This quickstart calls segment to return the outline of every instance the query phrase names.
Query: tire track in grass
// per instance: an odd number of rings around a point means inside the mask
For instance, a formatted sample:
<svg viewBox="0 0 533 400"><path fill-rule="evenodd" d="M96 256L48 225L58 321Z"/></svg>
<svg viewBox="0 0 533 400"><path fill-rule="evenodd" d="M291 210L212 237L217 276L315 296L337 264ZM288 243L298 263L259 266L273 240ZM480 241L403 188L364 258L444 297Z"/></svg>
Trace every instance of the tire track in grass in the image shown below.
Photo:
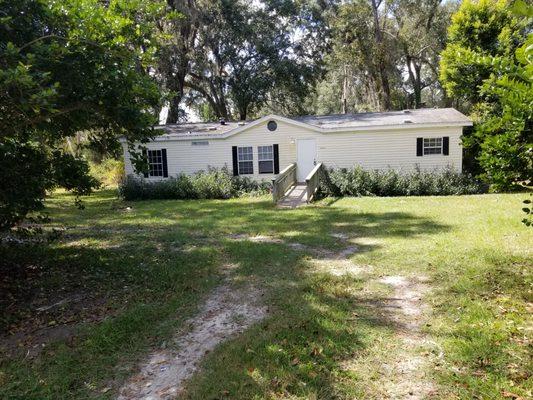
<svg viewBox="0 0 533 400"><path fill-rule="evenodd" d="M391 324L400 343L387 350L387 361L377 360L368 360L375 369L379 369L379 383L373 387L380 392L375 398L402 399L416 400L430 398L437 393L436 385L429 375L432 364L430 356L435 344L429 337L422 332L422 327L425 322L425 314L430 308L422 301L422 297L429 292L428 279L424 276L417 276L408 278L403 276L383 276L377 280L373 279L369 280L370 284L376 283L384 284L393 288L393 296L382 300L371 302L375 314L385 317ZM341 275L338 263L341 260L352 267L344 265L341 269L363 277L373 269L369 266L362 268L353 264L349 257L357 251L357 247L349 246L328 259L328 265L324 265L324 260L318 260L322 265L322 271L326 270L333 275ZM350 239L347 235L340 233L333 233L329 235L343 242L350 243Z"/></svg>
<svg viewBox="0 0 533 400"><path fill-rule="evenodd" d="M430 290L427 284L428 279L422 275L409 279L403 276L384 276L378 282L391 286L394 290L393 297L387 300L384 305L388 310L388 314L397 327L397 335L400 341L400 346L390 362L386 362L383 366L383 390L387 398L416 400L429 398L437 394L436 386L429 374L431 363L429 357L431 351L423 351L424 348L431 348L434 344L421 330L424 323L424 314L429 308L422 300L422 296Z"/></svg>
<svg viewBox="0 0 533 400"><path fill-rule="evenodd" d="M267 308L261 304L262 291L251 285L241 288L229 283L225 283L214 291L208 298L199 314L185 323L189 330L175 337L173 347L177 350L167 349L161 349L151 354L146 362L140 366L139 372L128 380L119 393L118 400L158 400L175 398L181 391L184 383L197 371L204 356L215 349L217 345L234 337L261 320L267 315Z"/></svg>

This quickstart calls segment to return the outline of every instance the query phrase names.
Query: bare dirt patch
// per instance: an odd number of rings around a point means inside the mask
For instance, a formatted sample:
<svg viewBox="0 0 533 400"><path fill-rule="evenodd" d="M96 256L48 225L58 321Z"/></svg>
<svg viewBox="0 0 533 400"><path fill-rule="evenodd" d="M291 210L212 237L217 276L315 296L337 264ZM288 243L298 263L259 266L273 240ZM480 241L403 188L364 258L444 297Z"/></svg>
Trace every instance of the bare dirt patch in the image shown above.
<svg viewBox="0 0 533 400"><path fill-rule="evenodd" d="M317 272L325 272L335 276L352 275L358 275L370 272L372 268L367 265L355 265L350 259L351 256L359 251L358 246L351 244L349 235L343 233L331 233L330 236L334 237L345 244L346 246L340 250L335 251L330 249L318 248L308 249L309 253L313 255L313 259L311 261L315 266Z"/></svg>
<svg viewBox="0 0 533 400"><path fill-rule="evenodd" d="M51 344L58 341L65 341L69 342L75 338L80 326L86 323L97 323L113 314L113 311L108 304L108 299L103 295L99 296L85 293L78 293L50 301L42 304L43 299L38 299L31 303L29 316L10 326L6 332L0 332L0 354L8 357L23 356L29 358L33 358L37 356ZM41 306L36 306L35 302Z"/></svg>
<svg viewBox="0 0 533 400"><path fill-rule="evenodd" d="M427 278L423 277L408 278L401 276L385 276L378 281L394 288L393 297L386 300L383 306L398 329L397 334L400 340L400 345L396 350L394 356L391 361L382 365L382 386L385 398L398 399L426 399L436 394L436 386L429 376L428 372L432 363L430 350L433 344L422 331L428 306L422 300L422 296L428 292Z"/></svg>
<svg viewBox="0 0 533 400"><path fill-rule="evenodd" d="M58 341L67 341L73 338L78 330L79 324L74 324L70 325L62 324L62 325L40 328L34 330L30 332L20 332L7 336L0 337L0 354L2 353L8 357L14 357L18 355L22 355L26 358L33 358L40 354L49 344Z"/></svg>
<svg viewBox="0 0 533 400"><path fill-rule="evenodd" d="M159 350L152 354L144 364L140 367L140 371L125 384L120 391L119 399L124 400L148 399L154 400L175 398L181 391L186 380L190 378L198 369L203 357L221 343L241 333L255 323L263 319L267 313L267 308L261 304L262 291L252 286L238 288L230 283L226 283L213 292L207 300L199 314L185 323L187 330L175 337L173 344L166 349Z"/></svg>
<svg viewBox="0 0 533 400"><path fill-rule="evenodd" d="M26 263L6 262L0 265L0 356L8 358L23 356L32 359L52 343L58 341L68 341L73 339L81 324L98 322L112 313L109 304L110 296L97 288L89 288L75 269L62 272L60 284L51 284L49 279L59 272L39 263Z"/></svg>
<svg viewBox="0 0 533 400"><path fill-rule="evenodd" d="M359 275L372 272L372 266L368 265L361 265L355 264L349 260L329 260L327 264L324 264L324 260L314 261L318 268L318 270L327 272L332 275L336 276L353 275Z"/></svg>
<svg viewBox="0 0 533 400"><path fill-rule="evenodd" d="M229 235L229 238L233 240L240 241L245 241L243 240L259 243L283 243L283 240L278 238L273 237L264 235L257 235L253 236L244 234L232 234L234 235Z"/></svg>
<svg viewBox="0 0 533 400"><path fill-rule="evenodd" d="M358 252L359 250L358 246L351 244L345 247L339 251L335 251L327 248L317 247L313 247L297 242L288 242L280 238L264 235L255 235L255 236L244 234L234 234L229 236L230 240L241 241L248 241L258 243L284 244L294 250L299 251L306 252L314 258L316 259L329 260L343 260L347 259L352 255ZM330 235L342 241L348 241L349 237L345 234L341 233L335 233Z"/></svg>

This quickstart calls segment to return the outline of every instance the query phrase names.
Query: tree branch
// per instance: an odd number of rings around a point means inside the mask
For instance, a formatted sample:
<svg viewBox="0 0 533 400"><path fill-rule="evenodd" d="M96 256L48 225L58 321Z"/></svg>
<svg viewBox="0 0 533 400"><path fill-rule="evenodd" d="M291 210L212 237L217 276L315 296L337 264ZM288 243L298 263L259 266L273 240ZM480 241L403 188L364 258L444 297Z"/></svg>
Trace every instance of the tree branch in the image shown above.
<svg viewBox="0 0 533 400"><path fill-rule="evenodd" d="M40 41L52 38L66 41L70 39L69 38L53 34L49 34L51 35L47 35L34 39L18 48L18 52L20 52L24 49ZM100 44L95 42L83 39L77 39L84 43L90 44L95 46L99 46Z"/></svg>

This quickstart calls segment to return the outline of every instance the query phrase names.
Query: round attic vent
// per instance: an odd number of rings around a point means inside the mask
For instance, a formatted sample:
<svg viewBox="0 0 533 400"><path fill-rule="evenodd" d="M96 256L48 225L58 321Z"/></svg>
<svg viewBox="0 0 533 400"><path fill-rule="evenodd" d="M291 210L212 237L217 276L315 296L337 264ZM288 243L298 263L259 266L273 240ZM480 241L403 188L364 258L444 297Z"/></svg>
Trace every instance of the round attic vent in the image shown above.
<svg viewBox="0 0 533 400"><path fill-rule="evenodd" d="M268 122L267 127L269 131L275 131L277 128L277 123L274 121L272 120Z"/></svg>

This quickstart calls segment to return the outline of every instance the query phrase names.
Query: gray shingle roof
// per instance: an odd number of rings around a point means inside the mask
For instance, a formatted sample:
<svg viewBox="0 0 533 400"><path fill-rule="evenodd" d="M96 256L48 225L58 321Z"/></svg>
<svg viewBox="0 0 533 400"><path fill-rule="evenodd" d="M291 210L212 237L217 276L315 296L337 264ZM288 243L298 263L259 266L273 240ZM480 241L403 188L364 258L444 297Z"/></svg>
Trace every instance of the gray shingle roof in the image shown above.
<svg viewBox="0 0 533 400"><path fill-rule="evenodd" d="M155 127L156 130L164 130L166 134L170 135L189 136L187 135L194 136L218 135L232 130L242 125L236 122L226 122L225 126L218 122L211 122L207 123L184 123L161 125Z"/></svg>
<svg viewBox="0 0 533 400"><path fill-rule="evenodd" d="M360 113L356 114L344 114L317 116L306 116L291 118L298 121L326 129L331 128L377 126L400 125L405 123L422 124L430 124L461 123L470 124L471 120L461 113L453 108L443 108L439 109L429 108L419 109L397 111Z"/></svg>
<svg viewBox="0 0 533 400"><path fill-rule="evenodd" d="M471 125L471 120L458 111L452 108L427 108L398 111L327 115L319 116L313 116L287 117L289 119L323 129L364 128L364 127L395 126L410 124L427 124L444 125L448 123L455 124ZM162 136L171 137L215 137L254 122L252 121L244 122L226 122L225 126L218 122L200 123L186 123L162 125L156 126L156 130L165 130Z"/></svg>

